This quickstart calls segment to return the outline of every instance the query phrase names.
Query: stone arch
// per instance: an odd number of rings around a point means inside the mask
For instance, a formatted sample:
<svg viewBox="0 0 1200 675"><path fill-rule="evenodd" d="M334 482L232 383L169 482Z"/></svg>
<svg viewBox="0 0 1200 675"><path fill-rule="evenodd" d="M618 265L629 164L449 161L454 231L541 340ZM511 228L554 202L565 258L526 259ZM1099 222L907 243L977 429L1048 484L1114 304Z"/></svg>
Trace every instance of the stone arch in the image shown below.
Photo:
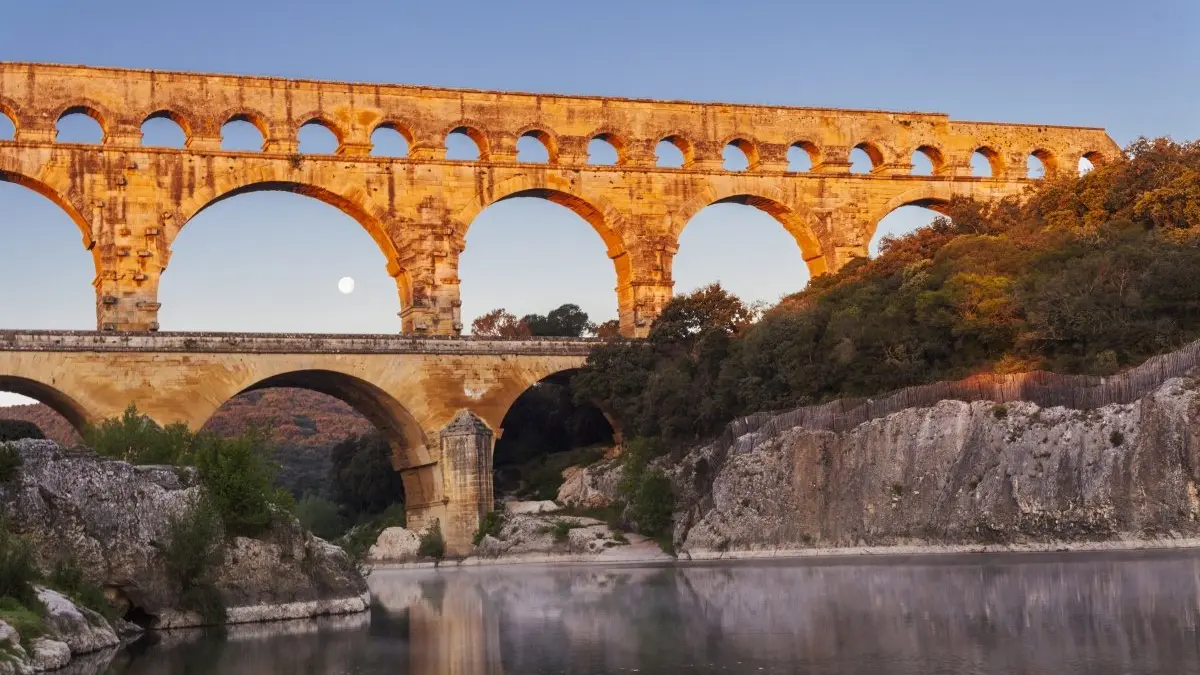
<svg viewBox="0 0 1200 675"><path fill-rule="evenodd" d="M929 161L932 166L932 175L940 175L945 170L945 157L943 152L937 145L930 143L927 143L917 146L913 153L919 153L925 156Z"/></svg>
<svg viewBox="0 0 1200 675"><path fill-rule="evenodd" d="M1089 150L1081 154L1082 158L1086 159L1092 163L1096 168L1108 163L1112 160L1105 152L1098 150Z"/></svg>
<svg viewBox="0 0 1200 675"><path fill-rule="evenodd" d="M655 144L655 148L660 143L665 142L674 146L679 150L683 157L682 168L688 168L694 163L695 157L695 149L694 145L684 134L676 132L671 132L662 136L659 141Z"/></svg>
<svg viewBox="0 0 1200 675"><path fill-rule="evenodd" d="M794 237L812 277L824 274L829 268L826 252L811 225L819 221L806 207L794 208L787 205L787 200L775 191L765 196L755 189L740 189L736 187L721 192L708 188L700 195L687 202L678 210L671 223L671 237L676 246L684 229L700 211L713 204L728 203L742 204L755 207L773 217Z"/></svg>
<svg viewBox="0 0 1200 675"><path fill-rule="evenodd" d="M943 214L952 197L954 188L942 183L931 183L907 191L896 196L887 201L881 208L870 215L870 220L873 228L881 220L893 211L904 206L917 206L929 209Z"/></svg>
<svg viewBox="0 0 1200 675"><path fill-rule="evenodd" d="M973 150L970 157L968 157L968 166L972 158L976 153L982 156L988 161L991 171L991 178L997 179L1002 177L1005 166L1003 155L994 148L988 145L981 145Z"/></svg>
<svg viewBox="0 0 1200 675"><path fill-rule="evenodd" d="M62 107L52 116L56 125L65 117L76 114L83 114L95 120L101 129L103 135L101 143L109 138L111 120L116 118L99 104L89 101L70 104ZM57 127L55 133L57 143Z"/></svg>
<svg viewBox="0 0 1200 675"><path fill-rule="evenodd" d="M44 182L28 176L20 172L7 170L0 165L0 182L10 182L29 189L47 198L66 213L77 226L80 231L84 248L92 252L96 274L100 274L100 261L99 252L96 247L90 223L67 195Z"/></svg>
<svg viewBox="0 0 1200 675"><path fill-rule="evenodd" d="M612 131L605 128L598 129L588 136L589 143L593 140L601 140L611 145L616 152L617 158L614 166L624 166L627 162L628 142L620 135Z"/></svg>
<svg viewBox="0 0 1200 675"><path fill-rule="evenodd" d="M183 131L185 138L185 146L191 142L193 136L194 126L188 116L170 108L161 108L143 117L141 124L154 119L167 119L175 123Z"/></svg>
<svg viewBox="0 0 1200 675"><path fill-rule="evenodd" d="M0 114L9 119L13 125L14 135L14 139L21 131L22 125L17 113L17 107L7 99L0 97Z"/></svg>
<svg viewBox="0 0 1200 675"><path fill-rule="evenodd" d="M216 204L234 197L250 193L267 191L288 192L312 198L335 207L353 219L370 235L385 257L389 275L396 279L402 309L412 306L412 282L399 260L399 250L386 225L387 210L371 203L361 195L349 194L326 187L283 177L259 179L257 172L244 172L257 178L248 181L199 190L182 203L179 210L178 227L167 227L166 232L166 251L162 257L162 266L165 271L170 257L170 248L184 227L203 211Z"/></svg>
<svg viewBox="0 0 1200 675"><path fill-rule="evenodd" d="M527 125L516 132L516 138L532 137L542 144L546 148L547 154L547 160L546 165L557 165L559 161L559 146L557 138L555 134L544 127L539 125Z"/></svg>
<svg viewBox="0 0 1200 675"><path fill-rule="evenodd" d="M749 136L742 134L737 134L729 137L722 142L721 147L724 148L731 145L735 147L745 155L747 162L747 166L745 171L756 171L761 165L761 161L758 149L758 143Z"/></svg>
<svg viewBox="0 0 1200 675"><path fill-rule="evenodd" d="M806 140L798 140L788 145L788 149L794 148L798 148L808 155L811 167L817 167L822 161L822 153L819 146L814 142Z"/></svg>
<svg viewBox="0 0 1200 675"><path fill-rule="evenodd" d="M315 112L299 117L303 121L296 125L292 134L292 140L299 142L298 135L301 129L307 126L318 126L327 130L333 135L337 142L339 149L344 142L345 136L345 131L336 123L323 113L319 112Z"/></svg>
<svg viewBox="0 0 1200 675"><path fill-rule="evenodd" d="M1058 162L1056 154L1049 150L1044 148L1035 148L1027 154L1036 158L1041 162L1044 169L1044 174L1047 179L1057 174L1058 170Z"/></svg>
<svg viewBox="0 0 1200 675"><path fill-rule="evenodd" d="M576 366L553 368L533 375L530 382L521 382L519 386L508 391L499 409L498 418L487 425L494 431L497 441L503 436L504 428L504 423L521 397L542 383L550 383L568 385L571 378L583 369L583 364ZM597 402L589 403L603 416L612 432L614 443L620 446L622 434L618 421L611 412Z"/></svg>
<svg viewBox="0 0 1200 675"><path fill-rule="evenodd" d="M379 387L355 375L333 370L319 369L286 370L263 377L240 389L210 412L209 418L230 399L240 394L267 388L296 388L310 390L334 397L349 405L365 417L384 435L393 451L393 466L402 473L407 501L416 504L424 504L433 500L437 491L430 474L437 454L430 450L430 441L413 415L395 398Z"/></svg>
<svg viewBox="0 0 1200 675"><path fill-rule="evenodd" d="M609 257L615 261L619 286L630 280L631 270L627 247L623 237L625 231L623 217L618 210L601 197L584 196L568 181L548 176L520 175L487 187L479 201L475 201L457 214L456 221L463 224L463 238L477 216L485 209L493 204L509 199L523 197L541 198L568 208L589 223L605 243Z"/></svg>
<svg viewBox="0 0 1200 675"><path fill-rule="evenodd" d="M49 407L68 421L75 430L81 434L88 425L94 421L86 409L69 395L57 388L38 380L16 375L7 375L0 373L0 390L13 393L33 399Z"/></svg>
<svg viewBox="0 0 1200 675"><path fill-rule="evenodd" d="M862 141L853 146L852 149L862 150L871 161L871 172L876 171L885 164L887 160L880 144L870 141Z"/></svg>
<svg viewBox="0 0 1200 675"><path fill-rule="evenodd" d="M265 142L276 136L273 132L268 116L257 110L249 108L237 107L226 111L217 116L219 133L227 125L232 122L248 122L257 128Z"/></svg>
<svg viewBox="0 0 1200 675"><path fill-rule="evenodd" d="M483 127L469 120L461 120L446 129L442 135L441 142L444 148L447 137L454 133L462 133L471 139L475 144L478 150L478 162L489 161L491 154L491 146L487 134L483 131Z"/></svg>
<svg viewBox="0 0 1200 675"><path fill-rule="evenodd" d="M391 118L385 118L380 121L371 127L368 139L377 131L381 129L386 129L394 131L401 135L411 149L415 141L415 132L411 126L397 119Z"/></svg>

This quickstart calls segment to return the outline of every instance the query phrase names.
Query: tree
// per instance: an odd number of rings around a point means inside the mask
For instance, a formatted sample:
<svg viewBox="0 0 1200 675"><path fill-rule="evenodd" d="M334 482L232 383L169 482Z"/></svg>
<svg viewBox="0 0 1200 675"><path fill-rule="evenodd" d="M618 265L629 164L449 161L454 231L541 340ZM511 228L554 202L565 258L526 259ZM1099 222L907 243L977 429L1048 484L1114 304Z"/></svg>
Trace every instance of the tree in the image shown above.
<svg viewBox="0 0 1200 675"><path fill-rule="evenodd" d="M380 513L391 504L404 502L403 484L400 475L391 464L392 450L386 439L378 431L346 439L332 448L330 455L330 493L333 500L352 518Z"/></svg>
<svg viewBox="0 0 1200 675"><path fill-rule="evenodd" d="M595 333L596 337L604 339L614 339L620 337L620 323L618 319L613 319L604 322L596 326Z"/></svg>
<svg viewBox="0 0 1200 675"><path fill-rule="evenodd" d="M733 336L754 321L756 310L746 305L736 296L725 291L718 282L703 287L685 295L676 296L668 303L652 326L649 337L654 343L690 343L704 333L715 332Z"/></svg>
<svg viewBox="0 0 1200 675"><path fill-rule="evenodd" d="M581 337L595 330L595 326L589 320L589 316L576 304L564 304L545 315L531 314L522 317L521 322L528 327L533 336Z"/></svg>
<svg viewBox="0 0 1200 675"><path fill-rule="evenodd" d="M517 339L531 336L530 328L523 321L519 320L512 314L501 308L497 308L477 318L472 322L471 333L475 336Z"/></svg>

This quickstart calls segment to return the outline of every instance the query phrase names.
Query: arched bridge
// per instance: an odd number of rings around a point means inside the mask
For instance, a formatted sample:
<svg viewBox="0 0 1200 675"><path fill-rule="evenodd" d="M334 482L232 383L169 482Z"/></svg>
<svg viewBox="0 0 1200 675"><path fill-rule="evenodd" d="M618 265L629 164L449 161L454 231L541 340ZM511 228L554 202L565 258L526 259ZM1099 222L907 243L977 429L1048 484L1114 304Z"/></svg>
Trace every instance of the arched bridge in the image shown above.
<svg viewBox="0 0 1200 675"><path fill-rule="evenodd" d="M393 449L393 464L403 477L409 521L417 528L429 518L439 518L452 551L465 551L482 516L492 509L492 447L508 409L524 391L543 379L580 367L596 341L576 339L489 340L451 337L410 337L395 335L325 335L0 331L0 389L32 397L52 407L79 429L88 423L119 416L130 403L161 424L183 422L193 429L201 428L219 407L239 393L270 387L306 388L339 398L363 414L387 437Z"/></svg>
<svg viewBox="0 0 1200 675"><path fill-rule="evenodd" d="M749 203L773 216L794 236L813 275L833 270L864 253L880 218L902 204L936 207L957 195L989 199L1021 193L1028 185L1026 159L1036 155L1051 174L1075 169L1081 156L1099 164L1119 156L1119 149L1102 129L956 121L943 114L760 106L514 93L0 62L0 113L14 121L15 138L0 142L0 180L19 182L50 198L72 216L95 260L98 330L131 331L157 330L159 277L168 269L172 243L193 216L219 200L254 190L284 190L306 194L335 206L356 219L378 244L398 285L403 332L448 335L460 332L458 262L470 223L489 204L512 197L541 197L567 206L598 231L615 266L621 331L642 336L672 294L672 262L682 230L693 215L713 202ZM104 137L99 145L56 143L56 123L73 112L98 120ZM154 117L176 121L188 140L183 148L143 148L141 125ZM264 136L261 152L222 151L221 127L234 120L252 122ZM308 124L330 129L339 144L334 155L299 155L298 132ZM406 158L371 157L372 133L382 128L398 131L410 145ZM446 137L455 131L469 135L479 150L473 161L446 160ZM545 145L547 163L517 162L517 141L528 136ZM589 162L588 145L598 138L616 149L616 164L600 167ZM654 150L663 140L676 146L684 158L680 168L658 167ZM722 153L731 145L746 155L745 171L723 169ZM867 174L850 173L850 152L865 150L873 167ZM787 155L795 147L808 154L812 169L790 172ZM970 158L978 151L991 163L991 176L972 176ZM911 175L914 152L926 155L933 175Z"/></svg>

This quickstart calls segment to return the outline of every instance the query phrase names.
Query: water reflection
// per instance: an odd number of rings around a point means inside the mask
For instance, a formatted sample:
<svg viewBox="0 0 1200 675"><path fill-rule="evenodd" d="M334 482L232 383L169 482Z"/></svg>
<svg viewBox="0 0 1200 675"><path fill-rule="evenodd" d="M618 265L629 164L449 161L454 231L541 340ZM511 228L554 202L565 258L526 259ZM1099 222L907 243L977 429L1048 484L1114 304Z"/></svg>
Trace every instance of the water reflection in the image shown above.
<svg viewBox="0 0 1200 675"><path fill-rule="evenodd" d="M1200 673L1200 556L1175 554L970 559L862 564L780 564L668 568L504 567L466 570L377 572L370 580L375 603L370 616L236 628L224 638L194 634L116 656L111 673L262 673L462 675L523 675L535 673L712 672L920 674L1018 673L1060 675L1079 673Z"/></svg>

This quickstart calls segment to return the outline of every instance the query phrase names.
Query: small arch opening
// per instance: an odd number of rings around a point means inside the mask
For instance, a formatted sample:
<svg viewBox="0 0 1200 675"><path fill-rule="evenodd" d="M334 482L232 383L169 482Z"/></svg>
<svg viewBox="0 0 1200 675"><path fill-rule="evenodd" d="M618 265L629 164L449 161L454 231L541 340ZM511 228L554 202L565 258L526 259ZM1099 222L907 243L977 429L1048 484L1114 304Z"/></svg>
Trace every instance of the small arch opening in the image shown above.
<svg viewBox="0 0 1200 675"><path fill-rule="evenodd" d="M187 144L187 134L184 128L173 114L167 111L161 111L148 116L141 126L142 138L142 146L147 147L158 147L178 149L184 149Z"/></svg>
<svg viewBox="0 0 1200 675"><path fill-rule="evenodd" d="M16 126L13 118L2 109L0 109L0 140L14 140L16 133Z"/></svg>
<svg viewBox="0 0 1200 675"><path fill-rule="evenodd" d="M479 161L485 159L484 152L483 137L480 131L462 125L450 131L445 141L446 149L446 159L460 161Z"/></svg>
<svg viewBox="0 0 1200 675"><path fill-rule="evenodd" d="M56 131L55 142L62 143L91 144L102 144L105 135L100 116L94 111L88 108L78 107L69 109L62 114L56 124Z"/></svg>
<svg viewBox="0 0 1200 675"><path fill-rule="evenodd" d="M872 144L865 142L857 145L853 148L850 154L851 167L849 172L857 174L866 174L871 172L883 164L882 154L877 147Z"/></svg>
<svg viewBox="0 0 1200 675"><path fill-rule="evenodd" d="M787 150L788 172L807 172L812 170L819 162L819 152L815 144L803 141L792 144Z"/></svg>
<svg viewBox="0 0 1200 675"><path fill-rule="evenodd" d="M337 136L327 123L315 119L307 122L300 127L297 134L299 154L322 155L331 155L336 154L340 142Z"/></svg>
<svg viewBox="0 0 1200 675"><path fill-rule="evenodd" d="M936 174L941 170L943 163L943 158L939 150L931 146L920 146L913 152L911 160L912 166L912 175L923 176L931 176Z"/></svg>
<svg viewBox="0 0 1200 675"><path fill-rule="evenodd" d="M382 124L373 131L371 137L372 147L370 155L382 157L408 157L411 141L410 137L393 124Z"/></svg>
<svg viewBox="0 0 1200 675"><path fill-rule="evenodd" d="M249 117L240 115L232 118L223 125L221 131L221 149L227 151L250 152L261 152L265 145L265 133Z"/></svg>
<svg viewBox="0 0 1200 675"><path fill-rule="evenodd" d="M1093 157L1086 154L1078 160L1078 171L1081 176L1089 173L1095 168L1096 164Z"/></svg>
<svg viewBox="0 0 1200 675"><path fill-rule="evenodd" d="M1044 179L1047 173L1047 168L1045 163L1042 158L1037 155L1037 153L1032 153L1027 158L1027 178L1034 179Z"/></svg>
<svg viewBox="0 0 1200 675"><path fill-rule="evenodd" d="M999 175L999 154L995 151L986 147L981 147L974 152L971 157L971 166L972 176L990 178Z"/></svg>
<svg viewBox="0 0 1200 675"><path fill-rule="evenodd" d="M620 154L612 136L608 134L601 134L590 140L588 147L588 165L617 165L620 160Z"/></svg>
<svg viewBox="0 0 1200 675"><path fill-rule="evenodd" d="M517 140L516 146L517 150L517 161L524 163L549 163L552 158L549 135L544 132L533 130L521 135Z"/></svg>
<svg viewBox="0 0 1200 675"><path fill-rule="evenodd" d="M687 143L678 136L670 136L660 141L656 147L656 166L662 168L683 168L688 160Z"/></svg>
<svg viewBox="0 0 1200 675"><path fill-rule="evenodd" d="M747 171L754 165L754 145L743 139L735 139L727 144L723 150L723 169L727 171Z"/></svg>

